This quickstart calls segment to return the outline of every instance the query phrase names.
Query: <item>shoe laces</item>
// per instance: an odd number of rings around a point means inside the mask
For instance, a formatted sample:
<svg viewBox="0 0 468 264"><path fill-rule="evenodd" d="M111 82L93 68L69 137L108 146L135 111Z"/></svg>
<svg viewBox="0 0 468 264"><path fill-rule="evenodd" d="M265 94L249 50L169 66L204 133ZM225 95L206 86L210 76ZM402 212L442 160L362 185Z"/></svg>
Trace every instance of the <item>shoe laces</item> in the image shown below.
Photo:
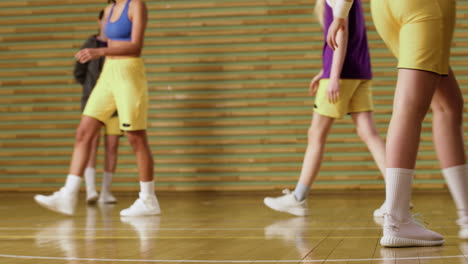
<svg viewBox="0 0 468 264"><path fill-rule="evenodd" d="M283 189L282 192L285 196L286 195L293 193L288 189Z"/></svg>

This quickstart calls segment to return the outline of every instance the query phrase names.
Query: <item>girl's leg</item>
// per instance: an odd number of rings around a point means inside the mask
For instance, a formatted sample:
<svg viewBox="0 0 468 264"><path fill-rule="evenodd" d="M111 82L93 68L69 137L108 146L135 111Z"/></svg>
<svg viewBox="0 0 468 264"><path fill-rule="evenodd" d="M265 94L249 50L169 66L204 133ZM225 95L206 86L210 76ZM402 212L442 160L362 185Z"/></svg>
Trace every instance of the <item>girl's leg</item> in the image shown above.
<svg viewBox="0 0 468 264"><path fill-rule="evenodd" d="M83 116L82 118L76 134L76 140L71 161L69 173L64 187L50 196L38 195L35 196L35 200L42 206L54 211L65 214L70 215L74 214L76 208L78 197L78 193L81 183L84 170L89 159L89 155L91 148L92 139L98 134L101 124L98 120L88 116Z"/></svg>
<svg viewBox="0 0 468 264"><path fill-rule="evenodd" d="M109 203L116 203L116 198L111 194L110 187L112 182L112 178L116 168L117 158L117 154L120 136L116 135L106 135L105 140L105 165L101 188L101 195L98 202Z"/></svg>
<svg viewBox="0 0 468 264"><path fill-rule="evenodd" d="M385 145L384 141L380 136L378 132L377 128L375 124L373 112L369 111L370 112L363 112L353 113L352 116L354 122L356 126L357 133L361 139L367 146L375 161L382 175L384 176L385 170ZM385 212L385 201L378 209L374 210L373 215L375 217L383 217Z"/></svg>
<svg viewBox="0 0 468 264"><path fill-rule="evenodd" d="M310 187L315 180L316 177L320 168L323 157L323 153L326 140L331 127L335 119L321 115L315 112L314 112L312 121L308 133L308 143L304 158L300 176L298 183L294 192L297 200L300 201L304 200L307 196Z"/></svg>
<svg viewBox="0 0 468 264"><path fill-rule="evenodd" d="M86 185L86 195L88 203L92 203L96 201L98 197L98 192L97 194L95 183L96 167L96 163L98 148L99 147L100 135L98 132L91 141L91 145L90 150L88 161L86 168L84 172L84 176Z"/></svg>
<svg viewBox="0 0 468 264"><path fill-rule="evenodd" d="M393 112L387 136L386 153L386 204L388 213L385 218L384 235L380 243L384 246L408 246L439 245L444 242L443 237L414 223L409 211L412 183L416 158L419 145L422 122L429 108L435 90L441 78L438 74L423 71L407 69L399 69L397 86L394 101Z"/></svg>
<svg viewBox="0 0 468 264"><path fill-rule="evenodd" d="M70 166L69 174L76 175L81 177L88 162L90 154L92 141L99 133L101 126L101 122L94 118L87 116L83 116L77 131L75 144L72 158Z"/></svg>
<svg viewBox="0 0 468 264"><path fill-rule="evenodd" d="M160 209L159 204L155 195L154 186L154 164L147 138L146 130L141 130L139 131L128 131L127 136L134 151L137 159L140 183L140 190L139 199L129 208L121 211L121 216L134 216L155 215L160 214Z"/></svg>
<svg viewBox="0 0 468 264"><path fill-rule="evenodd" d="M366 144L376 163L383 176L385 172L385 145L384 140L380 137L379 133L375 124L373 112L369 112L365 112L353 113L352 116L354 123L356 127L357 133L362 141Z"/></svg>
<svg viewBox="0 0 468 264"><path fill-rule="evenodd" d="M468 239L468 197L467 193L468 187L468 178L463 136L463 98L458 84L451 69L448 77L443 77L440 83L437 87L431 105L433 112L433 137L438 157L440 161L443 173L457 208L459 219L458 223L461 227L459 236L464 239Z"/></svg>
<svg viewBox="0 0 468 264"><path fill-rule="evenodd" d="M293 193L287 192L282 196L276 198L270 197L265 198L264 201L265 205L277 211L286 212L294 215L301 216L307 215L308 211L306 200L311 184L313 183L318 173L322 161L325 142L330 129L335 119L329 117L323 116L315 112L308 132L308 143L299 180Z"/></svg>

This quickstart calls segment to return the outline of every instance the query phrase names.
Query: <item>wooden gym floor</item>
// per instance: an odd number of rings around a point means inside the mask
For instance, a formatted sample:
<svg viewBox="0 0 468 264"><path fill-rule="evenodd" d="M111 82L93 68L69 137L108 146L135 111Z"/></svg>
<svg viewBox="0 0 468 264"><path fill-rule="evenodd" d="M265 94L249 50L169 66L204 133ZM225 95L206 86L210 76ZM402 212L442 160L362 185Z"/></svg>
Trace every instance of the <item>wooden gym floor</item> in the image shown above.
<svg viewBox="0 0 468 264"><path fill-rule="evenodd" d="M413 200L415 213L421 213L427 225L446 236L446 244L441 247L391 249L381 248L378 243L382 230L372 217L373 210L379 206L384 193L353 192L349 193L314 193L309 197L310 216L305 218L291 216L274 212L264 207L262 201L264 194L244 193L159 193L163 216L157 217L120 219L118 211L132 203L136 194L118 194L119 202L115 206L105 205L86 206L82 195L77 216L67 217L48 212L35 204L30 193L0 193L0 263L45 263L49 264L62 263L264 263L331 263L340 264L349 263L382 264L399 263L403 264L422 263L468 263L468 242L458 240L455 212L451 197L445 192L415 193Z"/></svg>

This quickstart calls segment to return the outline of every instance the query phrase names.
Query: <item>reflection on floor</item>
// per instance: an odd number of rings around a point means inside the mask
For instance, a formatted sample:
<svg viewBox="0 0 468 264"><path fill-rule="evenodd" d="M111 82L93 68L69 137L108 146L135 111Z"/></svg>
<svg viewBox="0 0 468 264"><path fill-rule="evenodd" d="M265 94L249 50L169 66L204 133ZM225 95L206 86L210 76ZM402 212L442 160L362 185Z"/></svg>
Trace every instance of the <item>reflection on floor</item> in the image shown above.
<svg viewBox="0 0 468 264"><path fill-rule="evenodd" d="M274 212L263 206L261 194L223 193L160 193L163 216L120 218L119 211L129 205L136 198L128 194L119 194L119 204L87 206L82 198L77 216L67 217L46 211L33 203L31 194L0 194L0 263L165 263L371 263L375 264L412 263L468 263L468 243L458 239L454 205L449 195L444 192L421 193L414 195L415 212L421 213L430 227L446 237L446 245L438 247L389 249L380 247L378 243L381 233L381 220L372 218L372 211L382 203L383 193L313 193L308 200L312 215L305 217L296 217Z"/></svg>

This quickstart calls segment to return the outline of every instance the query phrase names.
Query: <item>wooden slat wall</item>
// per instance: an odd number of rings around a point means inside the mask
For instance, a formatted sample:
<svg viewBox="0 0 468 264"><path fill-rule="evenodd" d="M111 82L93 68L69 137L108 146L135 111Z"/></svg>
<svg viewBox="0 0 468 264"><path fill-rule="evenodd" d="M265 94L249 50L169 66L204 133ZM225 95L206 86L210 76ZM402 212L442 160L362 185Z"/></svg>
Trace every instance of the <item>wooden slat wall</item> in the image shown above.
<svg viewBox="0 0 468 264"><path fill-rule="evenodd" d="M188 0L156 1L148 1L150 17L144 54L150 87L150 139L156 162L157 188L165 190L269 190L293 185L298 177L307 140L306 135L312 112L312 100L307 93L308 83L321 66L320 61L322 32L313 17L313 0ZM90 0L1 0L0 5L0 101L0 190L42 190L54 188L62 183L68 167L75 129L79 119L80 86L74 83L72 76L73 55L89 35L95 33L97 12L104 7L104 1ZM329 138L322 170L314 189L383 188L380 174L365 146L359 141L349 117L336 123ZM395 62L376 33L369 14L369 3L365 2L374 71L374 96L376 107L376 119L381 135L385 135L390 116L396 72ZM433 149L429 124L425 123L416 183L419 188L440 188L444 186ZM452 61L463 87L467 86L468 1L458 1L458 18ZM119 151L120 157L114 187L119 190L133 190L137 188L135 159L125 138ZM102 151L99 160L102 165Z"/></svg>

